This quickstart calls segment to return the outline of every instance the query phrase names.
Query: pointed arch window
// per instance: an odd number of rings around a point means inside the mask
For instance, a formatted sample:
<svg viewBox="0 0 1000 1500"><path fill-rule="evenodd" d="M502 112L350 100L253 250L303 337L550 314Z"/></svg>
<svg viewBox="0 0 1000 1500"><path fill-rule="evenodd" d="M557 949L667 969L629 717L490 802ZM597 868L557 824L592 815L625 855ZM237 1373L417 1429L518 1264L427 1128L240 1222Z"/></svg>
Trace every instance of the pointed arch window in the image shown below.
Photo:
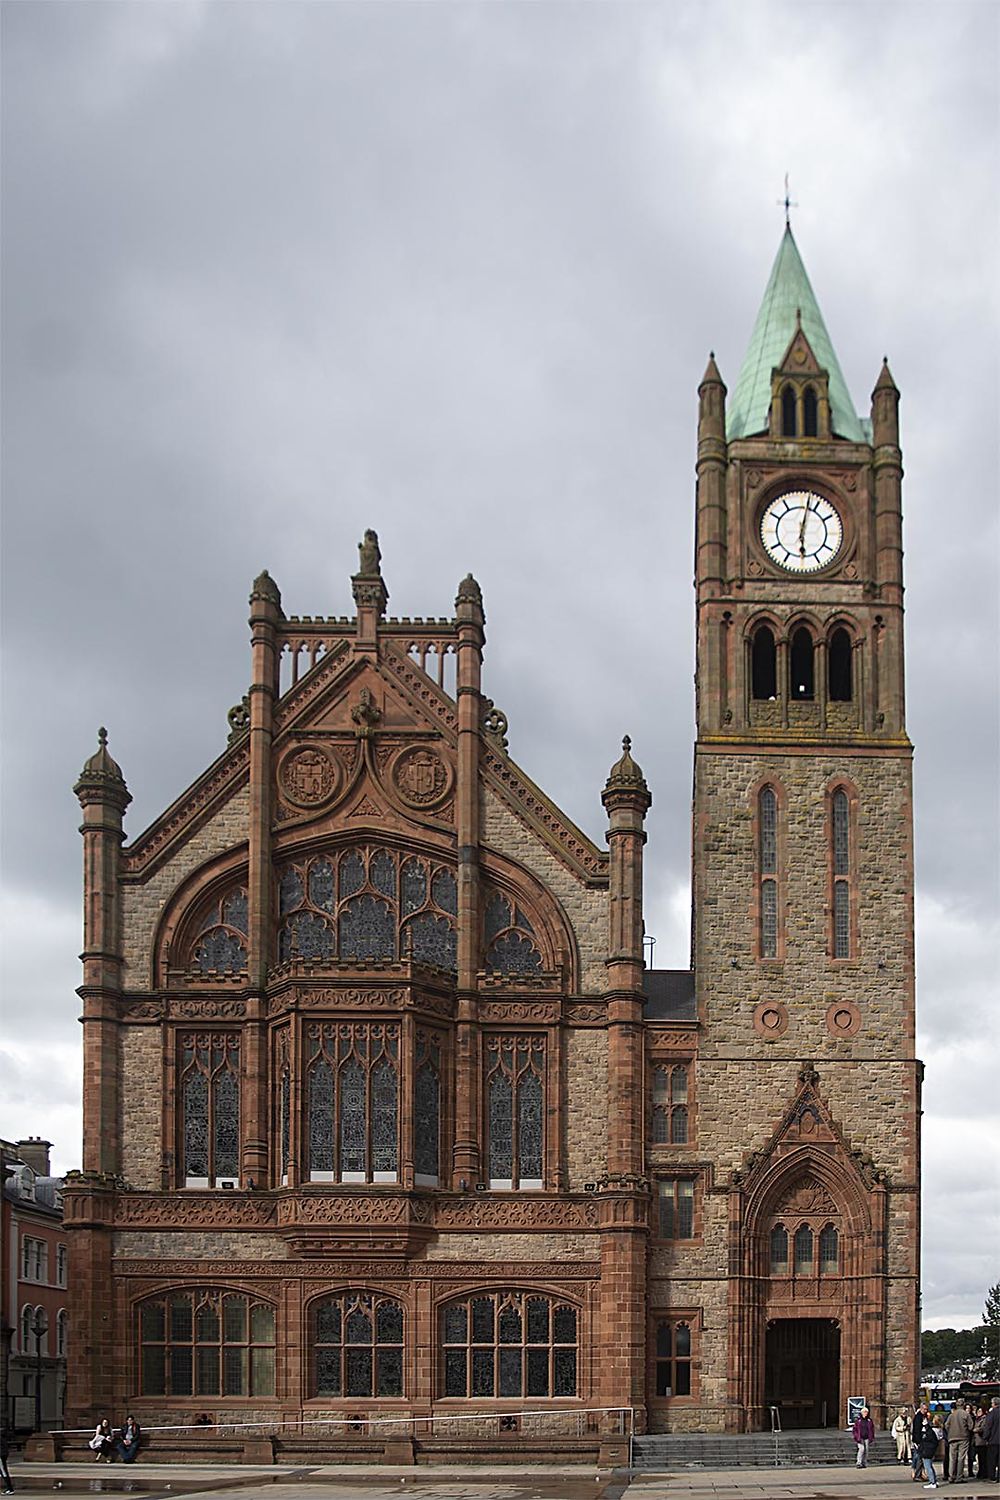
<svg viewBox="0 0 1000 1500"><path fill-rule="evenodd" d="M513 977L539 973L542 969L542 958L536 942L533 924L516 903L498 891L488 889L484 917L485 971Z"/></svg>
<svg viewBox="0 0 1000 1500"><path fill-rule="evenodd" d="M214 903L203 918L192 947L190 962L199 975L205 977L240 973L246 970L248 933L248 899L246 887L238 886Z"/></svg>
<svg viewBox="0 0 1000 1500"><path fill-rule="evenodd" d="M576 1307L540 1293L505 1289L492 1292L483 1292L447 1305L441 1312L440 1337L443 1357L442 1384L445 1397L569 1397L577 1395L578 1316Z"/></svg>
<svg viewBox="0 0 1000 1500"><path fill-rule="evenodd" d="M831 800L831 857L833 877L832 906L832 954L835 959L847 959L852 956L851 889L853 874L849 798L844 788L838 787L833 793Z"/></svg>
<svg viewBox="0 0 1000 1500"><path fill-rule="evenodd" d="M238 1033L180 1033L178 1040L180 1050L179 1093L181 1107L179 1120L181 1180L185 1187L206 1187L238 1184L240 1175L240 1039Z"/></svg>
<svg viewBox="0 0 1000 1500"><path fill-rule="evenodd" d="M851 702L853 697L852 644L848 631L841 626L833 631L828 644L828 697L831 702Z"/></svg>
<svg viewBox="0 0 1000 1500"><path fill-rule="evenodd" d="M819 1266L821 1274L836 1274L839 1268L839 1238L837 1228L832 1224L827 1224L821 1230L819 1240Z"/></svg>
<svg viewBox="0 0 1000 1500"><path fill-rule="evenodd" d="M814 1236L812 1228L804 1223L796 1231L794 1237L794 1269L796 1275L807 1275L812 1274L814 1267Z"/></svg>
<svg viewBox="0 0 1000 1500"><path fill-rule="evenodd" d="M385 963L404 957L454 973L457 966L457 885L453 870L417 855L402 857L389 849L367 845L286 863L278 872L278 960L301 959L315 964L333 961Z"/></svg>
<svg viewBox="0 0 1000 1500"><path fill-rule="evenodd" d="M776 646L773 632L767 624L760 624L754 632L751 647L751 688L753 700L775 700L777 692Z"/></svg>
<svg viewBox="0 0 1000 1500"><path fill-rule="evenodd" d="M359 1290L348 1290L318 1302L313 1310L314 1395L331 1397L399 1397L403 1395L404 1309L396 1299Z"/></svg>
<svg viewBox="0 0 1000 1500"><path fill-rule="evenodd" d="M685 1062L672 1065L664 1064L654 1068L652 1082L652 1125L651 1138L653 1144L687 1144L689 1137L689 1064Z"/></svg>
<svg viewBox="0 0 1000 1500"><path fill-rule="evenodd" d="M758 799L758 882L759 916L758 951L761 958L777 958L779 951L778 803L775 787L768 785L761 789Z"/></svg>
<svg viewBox="0 0 1000 1500"><path fill-rule="evenodd" d="M789 1267L789 1246L787 1230L783 1224L777 1224L772 1228L770 1236L769 1255L770 1271L772 1275L787 1275Z"/></svg>
<svg viewBox="0 0 1000 1500"><path fill-rule="evenodd" d="M399 1108L399 1023L318 1022L308 1025L306 1037L306 1134L309 1181L395 1182L398 1176Z"/></svg>
<svg viewBox="0 0 1000 1500"><path fill-rule="evenodd" d="M818 403L816 391L812 386L807 386L803 395L803 413L804 437L816 437L818 433Z"/></svg>
<svg viewBox="0 0 1000 1500"><path fill-rule="evenodd" d="M782 435L786 437L795 437L797 433L797 405L794 389L786 384L782 392L781 399L782 423Z"/></svg>
<svg viewBox="0 0 1000 1500"><path fill-rule="evenodd" d="M792 634L789 658L789 695L792 700L805 701L813 701L815 694L814 663L814 645L812 635L806 627L801 626Z"/></svg>
<svg viewBox="0 0 1000 1500"><path fill-rule="evenodd" d="M506 1034L487 1036L484 1053L489 1173L490 1186L497 1189L541 1188L543 1184L545 1067L546 1057L545 1039L542 1034Z"/></svg>
<svg viewBox="0 0 1000 1500"><path fill-rule="evenodd" d="M201 1286L142 1301L137 1310L138 1369L141 1394L163 1396L273 1396L275 1392L275 1307L248 1294Z"/></svg>

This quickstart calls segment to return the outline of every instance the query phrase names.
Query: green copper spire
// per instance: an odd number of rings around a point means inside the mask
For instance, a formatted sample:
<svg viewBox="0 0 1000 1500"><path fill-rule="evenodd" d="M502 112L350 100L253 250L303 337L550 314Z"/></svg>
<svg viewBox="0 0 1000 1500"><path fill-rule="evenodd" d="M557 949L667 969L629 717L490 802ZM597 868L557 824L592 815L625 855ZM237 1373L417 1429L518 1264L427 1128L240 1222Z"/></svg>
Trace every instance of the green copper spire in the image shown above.
<svg viewBox="0 0 1000 1500"><path fill-rule="evenodd" d="M832 432L850 441L869 441L868 423L857 416L790 227L787 223L727 414L727 438L731 440L767 431L771 394L771 372L780 365L797 327L797 315L800 311L802 328L821 368L828 372Z"/></svg>

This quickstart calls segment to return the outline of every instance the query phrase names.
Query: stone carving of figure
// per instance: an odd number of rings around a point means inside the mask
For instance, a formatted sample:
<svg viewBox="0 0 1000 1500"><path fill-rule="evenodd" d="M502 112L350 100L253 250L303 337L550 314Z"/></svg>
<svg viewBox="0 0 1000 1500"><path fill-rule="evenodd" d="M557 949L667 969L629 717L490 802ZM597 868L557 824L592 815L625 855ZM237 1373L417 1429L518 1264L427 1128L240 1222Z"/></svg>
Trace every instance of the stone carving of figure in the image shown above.
<svg viewBox="0 0 1000 1500"><path fill-rule="evenodd" d="M379 577L381 555L379 547L377 533L371 529L366 529L364 538L359 544L360 563L359 568L359 575L363 577Z"/></svg>

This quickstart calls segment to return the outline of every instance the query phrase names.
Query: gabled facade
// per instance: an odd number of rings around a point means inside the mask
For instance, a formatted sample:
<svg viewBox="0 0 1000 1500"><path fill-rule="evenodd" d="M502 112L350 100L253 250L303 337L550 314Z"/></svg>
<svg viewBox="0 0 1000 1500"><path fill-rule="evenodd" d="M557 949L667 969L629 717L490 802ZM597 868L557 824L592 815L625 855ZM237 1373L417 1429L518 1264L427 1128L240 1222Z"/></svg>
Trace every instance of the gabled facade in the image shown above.
<svg viewBox="0 0 1000 1500"><path fill-rule="evenodd" d="M695 757L693 970L644 971L641 864L650 791L626 744L604 787L608 852L573 826L508 756L504 717L481 691L486 618L478 585L466 577L448 619L392 620L374 532L361 542L352 619L286 616L277 586L264 572L251 591L252 680L222 756L148 831L121 847L128 792L104 736L75 787L85 815L84 1170L66 1185L67 1220L76 1247L70 1421L131 1409L147 1429L204 1419L259 1422L290 1455L302 1422L367 1423L365 1442L420 1446L590 1448L634 1413L637 1429L756 1429L776 1404L789 1423L838 1424L847 1395L864 1394L878 1413L909 1395L916 1372L918 1065L914 1062L909 746L903 725L897 394L886 369L873 397L873 436L844 404L847 394L790 234L783 243L739 387L740 411L727 434L724 385L712 361L701 387L697 504L698 734ZM359 1448L356 1427L317 1427L313 1446Z"/></svg>

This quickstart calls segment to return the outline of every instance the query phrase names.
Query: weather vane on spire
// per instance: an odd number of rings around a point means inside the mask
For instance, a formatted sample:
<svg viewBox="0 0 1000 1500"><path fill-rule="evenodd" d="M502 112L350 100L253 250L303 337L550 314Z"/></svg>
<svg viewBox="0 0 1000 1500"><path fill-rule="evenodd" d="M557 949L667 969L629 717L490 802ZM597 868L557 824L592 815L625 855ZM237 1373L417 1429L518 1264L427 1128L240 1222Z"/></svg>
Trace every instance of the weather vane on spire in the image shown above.
<svg viewBox="0 0 1000 1500"><path fill-rule="evenodd" d="M784 207L785 215L786 229L790 229L790 207L799 207L798 203L790 199L789 191L789 174L786 172L784 181L785 185L785 195L783 200L777 200L779 205Z"/></svg>

